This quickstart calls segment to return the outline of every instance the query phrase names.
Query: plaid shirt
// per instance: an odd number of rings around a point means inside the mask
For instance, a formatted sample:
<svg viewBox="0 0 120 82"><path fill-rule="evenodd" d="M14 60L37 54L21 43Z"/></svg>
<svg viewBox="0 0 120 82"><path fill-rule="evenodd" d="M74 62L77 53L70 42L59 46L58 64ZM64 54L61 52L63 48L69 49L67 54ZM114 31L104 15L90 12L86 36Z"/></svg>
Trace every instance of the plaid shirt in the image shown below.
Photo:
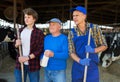
<svg viewBox="0 0 120 82"><path fill-rule="evenodd" d="M92 29L91 34L94 40L96 47L102 46L103 45L107 46L107 45L104 35L103 36L102 32L100 28L97 28L96 24ZM76 53L75 50L74 44L72 40L72 39L74 36L73 37L73 33L71 30L68 35L69 45L69 53L71 54L72 53ZM85 35L88 30L88 26L85 33L82 33L78 28L74 28L77 34L77 36L80 36Z"/></svg>
<svg viewBox="0 0 120 82"><path fill-rule="evenodd" d="M35 58L33 59L31 59L27 62L29 62L29 67L30 71L35 71L40 69L40 61L39 57L40 55L43 51L43 47L44 43L43 44L44 40L44 35L42 31L37 28L36 27L34 24L33 29L31 34L30 45L30 54L34 54L35 56ZM20 64L18 61L19 54L17 57L16 63L16 67L17 69L21 69ZM25 27L20 29L20 34L22 32Z"/></svg>

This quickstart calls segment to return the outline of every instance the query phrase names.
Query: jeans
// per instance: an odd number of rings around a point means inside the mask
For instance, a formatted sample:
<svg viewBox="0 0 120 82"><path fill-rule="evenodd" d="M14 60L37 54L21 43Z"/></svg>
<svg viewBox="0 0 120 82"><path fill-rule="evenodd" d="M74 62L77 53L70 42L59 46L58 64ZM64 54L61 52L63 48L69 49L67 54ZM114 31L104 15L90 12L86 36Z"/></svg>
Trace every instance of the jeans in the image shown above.
<svg viewBox="0 0 120 82"><path fill-rule="evenodd" d="M26 82L27 74L28 74L30 82L39 82L40 75L39 74L39 70L34 72L30 72L29 69L30 68L26 65L24 65L24 82ZM15 69L15 72L14 70L16 82L22 82L22 75L21 77L22 73L21 75L21 70L17 69Z"/></svg>
<svg viewBox="0 0 120 82"><path fill-rule="evenodd" d="M53 70L45 70L45 73L44 82L66 82L66 71L64 70L55 71Z"/></svg>

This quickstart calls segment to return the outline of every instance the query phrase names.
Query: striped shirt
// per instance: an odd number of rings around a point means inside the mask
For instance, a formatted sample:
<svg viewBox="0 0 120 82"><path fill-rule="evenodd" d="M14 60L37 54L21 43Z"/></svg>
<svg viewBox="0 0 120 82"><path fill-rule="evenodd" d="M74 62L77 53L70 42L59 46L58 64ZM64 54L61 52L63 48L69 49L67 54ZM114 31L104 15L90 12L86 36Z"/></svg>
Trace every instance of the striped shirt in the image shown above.
<svg viewBox="0 0 120 82"><path fill-rule="evenodd" d="M107 46L107 44L105 38L105 37L102 33L101 29L99 28L95 25L92 29L91 33L92 37L94 40L96 47L102 46L103 45ZM75 53L75 49L74 44L72 40L73 37L74 39L73 33L71 30L68 35L69 47L69 53L72 54L70 53ZM88 26L87 28L85 32L86 33L82 33L80 29L79 31L79 29L75 27L76 28L74 28L77 34L77 36L80 36L85 35L88 30Z"/></svg>

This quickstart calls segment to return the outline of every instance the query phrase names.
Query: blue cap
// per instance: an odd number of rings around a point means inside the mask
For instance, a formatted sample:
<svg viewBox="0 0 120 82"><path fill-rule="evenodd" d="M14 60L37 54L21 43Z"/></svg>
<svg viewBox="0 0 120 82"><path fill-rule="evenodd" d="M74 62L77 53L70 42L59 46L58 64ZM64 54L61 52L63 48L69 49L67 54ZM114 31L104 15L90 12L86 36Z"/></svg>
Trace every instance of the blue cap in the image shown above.
<svg viewBox="0 0 120 82"><path fill-rule="evenodd" d="M69 10L72 12L76 10L81 12L86 15L87 13L86 8L81 6L78 6Z"/></svg>
<svg viewBox="0 0 120 82"><path fill-rule="evenodd" d="M59 23L61 26L62 22L61 23L60 19L56 18L52 18L52 19L48 21L48 23L53 22Z"/></svg>

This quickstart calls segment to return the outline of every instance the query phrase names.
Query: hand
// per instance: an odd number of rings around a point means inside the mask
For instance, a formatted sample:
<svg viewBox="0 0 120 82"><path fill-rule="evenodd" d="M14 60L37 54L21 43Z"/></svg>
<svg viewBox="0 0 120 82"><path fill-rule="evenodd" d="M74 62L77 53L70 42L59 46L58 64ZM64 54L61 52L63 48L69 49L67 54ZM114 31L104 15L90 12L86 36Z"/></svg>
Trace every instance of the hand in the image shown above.
<svg viewBox="0 0 120 82"><path fill-rule="evenodd" d="M29 60L29 57L22 56L21 55L18 59L20 63L24 63L24 62Z"/></svg>
<svg viewBox="0 0 120 82"><path fill-rule="evenodd" d="M91 53L95 53L95 49L90 46L86 45L88 46L85 46L86 52Z"/></svg>
<svg viewBox="0 0 120 82"><path fill-rule="evenodd" d="M21 41L22 40L18 39L17 38L15 46L17 47L21 45Z"/></svg>
<svg viewBox="0 0 120 82"><path fill-rule="evenodd" d="M85 59L80 59L79 63L84 66L86 65L89 66L90 64L91 59L87 58L83 58Z"/></svg>
<svg viewBox="0 0 120 82"><path fill-rule="evenodd" d="M44 54L49 57L53 57L54 55L54 53L50 50L45 50Z"/></svg>

